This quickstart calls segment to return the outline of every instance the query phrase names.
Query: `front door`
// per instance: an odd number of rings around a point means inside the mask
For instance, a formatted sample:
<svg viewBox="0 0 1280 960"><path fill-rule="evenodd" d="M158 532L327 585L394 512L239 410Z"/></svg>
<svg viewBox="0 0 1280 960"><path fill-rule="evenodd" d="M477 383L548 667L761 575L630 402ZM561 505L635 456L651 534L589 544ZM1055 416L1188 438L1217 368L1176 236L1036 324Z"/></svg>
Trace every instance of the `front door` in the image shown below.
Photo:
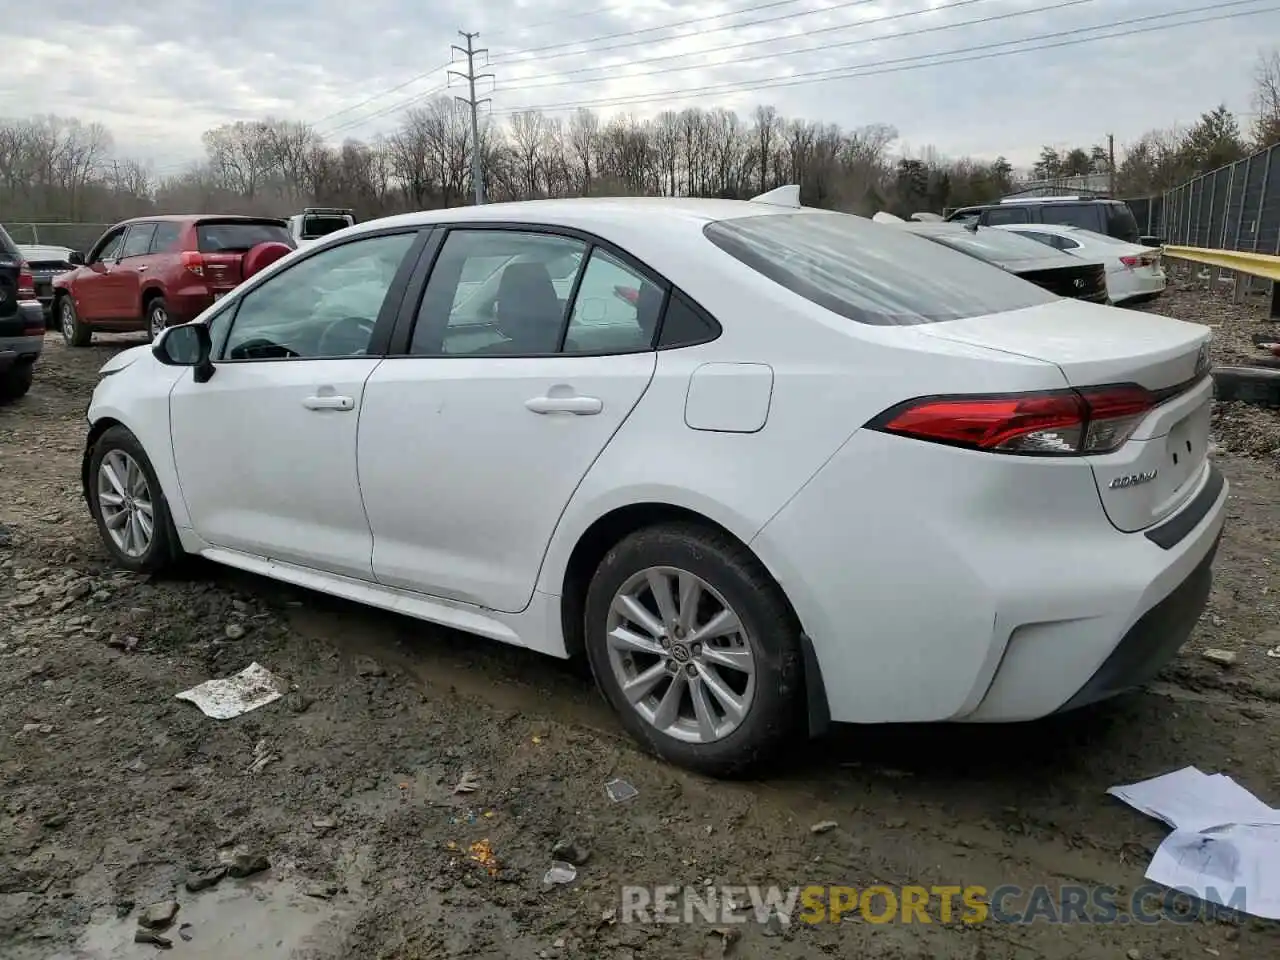
<svg viewBox="0 0 1280 960"><path fill-rule="evenodd" d="M117 262L124 240L127 227L120 227L106 233L90 252L86 260L86 266L78 272L73 284L72 291L77 311L81 320L88 323L112 319L118 316L119 302L114 298L117 292L111 273Z"/></svg>
<svg viewBox="0 0 1280 960"><path fill-rule="evenodd" d="M211 320L215 344L215 374L205 383L196 383L190 371L176 383L170 398L174 453L181 489L196 533L211 545L371 581L372 538L364 512L356 466L357 427L362 417L366 381L382 360L368 354L377 327L391 323L397 306L388 292L417 236L413 231L356 239L299 261L233 301Z"/></svg>
<svg viewBox="0 0 1280 960"><path fill-rule="evenodd" d="M662 300L661 288L634 266L574 238L496 229L450 230L427 285L407 356L388 358L370 377L365 393L358 458L364 500L374 538L373 566L378 582L510 613L527 607L551 536L576 487L645 393L656 366L651 337ZM576 255L572 278L556 277L560 266ZM490 279L485 270L501 264Z"/></svg>

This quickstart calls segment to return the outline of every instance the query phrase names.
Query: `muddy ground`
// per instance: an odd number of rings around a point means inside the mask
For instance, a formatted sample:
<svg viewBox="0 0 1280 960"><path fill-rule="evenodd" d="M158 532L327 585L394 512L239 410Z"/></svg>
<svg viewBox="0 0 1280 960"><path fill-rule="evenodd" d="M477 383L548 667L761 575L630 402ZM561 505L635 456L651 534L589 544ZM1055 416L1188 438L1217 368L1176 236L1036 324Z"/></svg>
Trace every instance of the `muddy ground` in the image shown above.
<svg viewBox="0 0 1280 960"><path fill-rule="evenodd" d="M718 783L683 774L636 751L583 678L569 667L491 643L210 566L196 566L183 580L152 581L112 570L80 499L77 472L94 372L128 337L72 352L51 336L31 395L0 412L0 958L148 958L162 947L133 943L139 917L150 905L174 899L181 909L165 932L173 955L195 958L629 958L845 956L1006 960L1280 955L1280 925L1246 918L1143 925L770 923L620 924L616 916L622 884L742 884L1107 885L1131 892L1165 829L1103 794L1107 787L1191 765L1230 774L1269 802L1280 805L1280 661L1265 652L1279 645L1280 415L1244 407L1219 410L1217 443L1234 491L1211 604L1190 644L1151 689L1082 713L1022 726L843 729L801 750L766 782ZM232 721L212 721L173 694L258 661L287 681L285 698ZM1173 291L1157 309L1215 325L1221 357L1239 349L1261 316L1257 304L1237 308L1213 292ZM568 836L588 855L570 885L543 887L554 844ZM235 857L254 874L191 892L185 887ZM612 803L603 785L616 777L636 786L636 799ZM1234 651L1237 663L1224 668L1201 657L1206 646ZM474 792L452 792L465 773L474 774Z"/></svg>

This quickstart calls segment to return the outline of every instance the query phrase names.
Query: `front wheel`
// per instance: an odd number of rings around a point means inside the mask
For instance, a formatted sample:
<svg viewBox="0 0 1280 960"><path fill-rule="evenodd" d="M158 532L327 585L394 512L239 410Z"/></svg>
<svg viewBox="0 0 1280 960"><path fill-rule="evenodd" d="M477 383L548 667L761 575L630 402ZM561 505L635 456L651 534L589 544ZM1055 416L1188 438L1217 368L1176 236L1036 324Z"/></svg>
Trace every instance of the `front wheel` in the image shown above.
<svg viewBox="0 0 1280 960"><path fill-rule="evenodd" d="M599 686L629 732L661 758L715 776L739 776L772 759L805 734L800 629L778 586L747 548L727 535L698 525L680 523L651 527L631 535L607 552L588 589L585 621L588 658Z"/></svg>
<svg viewBox="0 0 1280 960"><path fill-rule="evenodd" d="M84 347L90 345L92 338L92 330L80 321L73 301L70 295L63 295L57 300L56 307L58 314L60 330L67 345L73 347Z"/></svg>
<svg viewBox="0 0 1280 960"><path fill-rule="evenodd" d="M166 301L161 297L155 297L148 301L145 313L145 317L149 341L154 341L166 328L169 324L169 317Z"/></svg>
<svg viewBox="0 0 1280 960"><path fill-rule="evenodd" d="M89 473L90 507L104 544L117 565L137 573L157 573L174 565L182 552L163 492L150 462L137 438L125 427L117 426L105 431L95 443L90 456Z"/></svg>

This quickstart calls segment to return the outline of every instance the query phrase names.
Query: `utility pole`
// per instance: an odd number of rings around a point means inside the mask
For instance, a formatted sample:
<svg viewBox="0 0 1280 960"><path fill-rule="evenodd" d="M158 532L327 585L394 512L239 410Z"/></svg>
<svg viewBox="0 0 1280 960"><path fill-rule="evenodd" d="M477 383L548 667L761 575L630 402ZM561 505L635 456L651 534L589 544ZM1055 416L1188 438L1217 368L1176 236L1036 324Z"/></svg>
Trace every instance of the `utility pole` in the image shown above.
<svg viewBox="0 0 1280 960"><path fill-rule="evenodd" d="M1108 144L1109 166L1110 177L1109 192L1110 197L1114 199L1116 191L1116 172L1115 153L1114 134L1108 134Z"/></svg>
<svg viewBox="0 0 1280 960"><path fill-rule="evenodd" d="M475 205L485 204L485 197L477 111L481 103L489 102L488 98L476 100L476 81L487 78L494 79L494 74L476 74L475 69L475 57L480 54L487 54L487 48L474 48L474 40L479 36L478 32L469 33L459 30L459 34L466 40L466 48L453 44L451 49L465 56L467 60L467 69L465 74L452 70L447 71L449 75L458 77L467 81L469 90L469 97L456 96L456 100L469 106L473 148L472 171Z"/></svg>

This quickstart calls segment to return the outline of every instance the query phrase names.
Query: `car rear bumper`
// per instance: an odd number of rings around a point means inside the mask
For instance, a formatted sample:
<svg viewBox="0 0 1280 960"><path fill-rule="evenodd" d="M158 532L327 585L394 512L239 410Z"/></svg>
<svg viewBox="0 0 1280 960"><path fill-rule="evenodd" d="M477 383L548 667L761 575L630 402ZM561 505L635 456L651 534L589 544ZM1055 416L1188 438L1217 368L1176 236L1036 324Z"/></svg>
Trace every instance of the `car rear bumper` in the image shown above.
<svg viewBox="0 0 1280 960"><path fill-rule="evenodd" d="M34 362L42 352L43 346L43 337L36 336L10 337L0 336L0 373L15 364Z"/></svg>
<svg viewBox="0 0 1280 960"><path fill-rule="evenodd" d="M1167 279L1163 271L1143 270L1145 271L1120 271L1108 274L1108 283L1113 303L1117 304L1138 300L1149 300L1163 293L1166 289Z"/></svg>
<svg viewBox="0 0 1280 960"><path fill-rule="evenodd" d="M1212 561L1225 519L1226 484L1216 469L1208 471L1203 489L1218 484L1214 497L1194 497L1161 527L1137 533L1118 532L1105 517L1087 465L965 452L862 430L753 540L751 545L783 586L812 645L833 722L1012 721L1033 719L1102 699L1148 681L1188 638L1206 601Z"/></svg>

